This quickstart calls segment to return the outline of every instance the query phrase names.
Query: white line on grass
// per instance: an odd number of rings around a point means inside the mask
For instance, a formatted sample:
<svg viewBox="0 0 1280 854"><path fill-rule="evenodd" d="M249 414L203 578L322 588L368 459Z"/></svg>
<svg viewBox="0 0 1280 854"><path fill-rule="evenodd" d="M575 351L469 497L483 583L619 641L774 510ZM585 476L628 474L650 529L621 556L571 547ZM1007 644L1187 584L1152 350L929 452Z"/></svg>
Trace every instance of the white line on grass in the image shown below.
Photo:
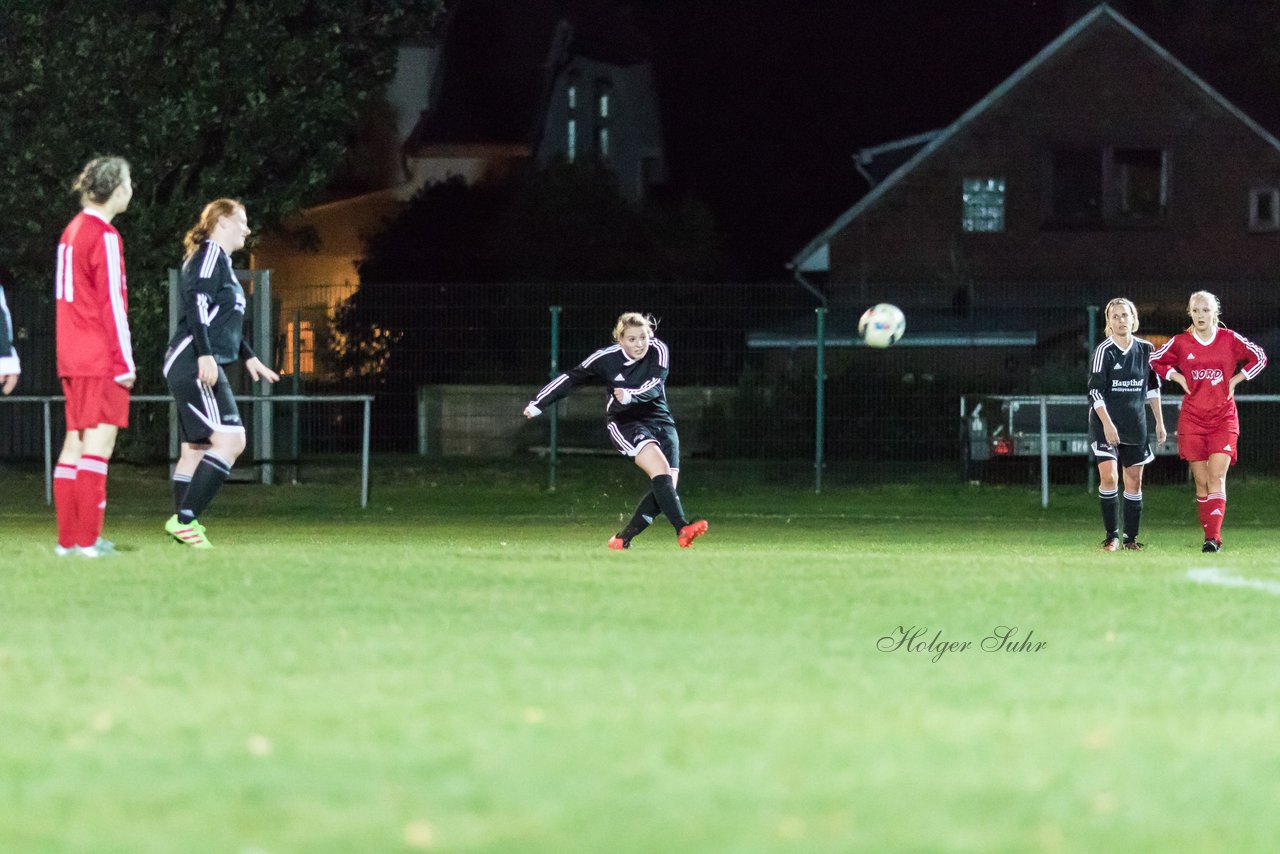
<svg viewBox="0 0 1280 854"><path fill-rule="evenodd" d="M1227 587L1244 588L1259 590L1275 595L1280 595L1280 582L1249 579L1224 573L1218 568L1193 568L1188 570L1187 577L1193 582L1205 584L1214 584Z"/></svg>

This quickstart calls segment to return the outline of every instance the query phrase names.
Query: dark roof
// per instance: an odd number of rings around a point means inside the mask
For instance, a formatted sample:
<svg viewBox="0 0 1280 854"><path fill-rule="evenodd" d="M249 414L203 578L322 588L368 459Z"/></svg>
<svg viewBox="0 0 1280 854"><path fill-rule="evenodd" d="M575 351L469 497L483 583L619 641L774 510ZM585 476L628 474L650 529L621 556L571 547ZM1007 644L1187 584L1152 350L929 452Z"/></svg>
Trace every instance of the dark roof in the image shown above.
<svg viewBox="0 0 1280 854"><path fill-rule="evenodd" d="M544 114L551 83L568 58L581 56L616 65L630 65L646 61L651 51L625 6L613 0L458 0L444 28L442 62L430 112L425 113L405 146L410 150L424 144L493 142L530 143L535 140Z"/></svg>

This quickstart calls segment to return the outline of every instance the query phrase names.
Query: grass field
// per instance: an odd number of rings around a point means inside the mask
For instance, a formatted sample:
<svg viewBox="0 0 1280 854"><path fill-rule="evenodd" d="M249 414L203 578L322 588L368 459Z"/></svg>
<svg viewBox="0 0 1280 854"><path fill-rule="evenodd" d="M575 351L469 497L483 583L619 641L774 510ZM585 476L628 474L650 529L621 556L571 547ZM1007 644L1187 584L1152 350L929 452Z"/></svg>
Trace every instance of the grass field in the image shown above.
<svg viewBox="0 0 1280 854"><path fill-rule="evenodd" d="M1274 521L1280 486L1255 480L1232 482L1224 554L1202 556L1188 487L1148 487L1144 553L1100 554L1096 502L1079 487L1058 487L1046 512L1033 488L963 486L834 488L823 494L765 484L727 466L690 466L682 489L688 508L711 519L711 532L690 550L677 550L668 528L654 528L623 554L602 547L636 499L642 480L617 459L568 465L557 494L545 494L532 467L380 469L369 510L355 509L356 486L228 486L206 522L217 549L198 554L163 539L167 489L162 471L114 468L108 535L128 551L109 561L52 558L53 521L34 473L5 473L0 512L0 850L6 852L822 852L1274 852L1280 807L1279 599L1269 588L1194 584L1187 572L1211 567L1258 584L1280 585ZM907 651L898 627L972 647ZM980 648L999 626L1016 627L1018 650Z"/></svg>

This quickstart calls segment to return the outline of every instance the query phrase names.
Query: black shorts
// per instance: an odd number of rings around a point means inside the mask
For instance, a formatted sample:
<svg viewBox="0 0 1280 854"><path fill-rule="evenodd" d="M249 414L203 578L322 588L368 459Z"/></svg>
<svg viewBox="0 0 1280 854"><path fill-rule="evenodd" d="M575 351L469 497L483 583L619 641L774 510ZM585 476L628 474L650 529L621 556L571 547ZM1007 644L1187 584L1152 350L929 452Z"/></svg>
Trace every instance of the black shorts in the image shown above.
<svg viewBox="0 0 1280 854"><path fill-rule="evenodd" d="M678 469L680 465L679 438L674 424L606 419L606 429L610 439L618 451L626 456L634 458L645 445L656 443L665 456L671 469Z"/></svg>
<svg viewBox="0 0 1280 854"><path fill-rule="evenodd" d="M1139 445L1129 444L1110 445L1103 440L1093 440L1090 446L1094 462L1100 464L1109 460L1117 461L1122 468L1145 465L1154 461L1154 454L1149 443Z"/></svg>
<svg viewBox="0 0 1280 854"><path fill-rule="evenodd" d="M245 432L229 381L221 364L218 368L218 380L212 388L199 381L197 374L197 357L192 342L188 339L166 352L163 373L177 405L179 433L181 441L192 444L207 444L214 432Z"/></svg>

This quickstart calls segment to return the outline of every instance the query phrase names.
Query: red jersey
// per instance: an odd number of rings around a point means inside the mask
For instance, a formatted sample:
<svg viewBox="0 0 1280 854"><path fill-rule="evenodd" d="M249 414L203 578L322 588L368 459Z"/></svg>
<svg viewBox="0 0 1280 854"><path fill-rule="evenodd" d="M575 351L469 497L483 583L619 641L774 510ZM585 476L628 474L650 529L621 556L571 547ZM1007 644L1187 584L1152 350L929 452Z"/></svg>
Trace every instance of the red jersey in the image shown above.
<svg viewBox="0 0 1280 854"><path fill-rule="evenodd" d="M121 237L118 231L97 212L87 209L76 216L64 230L57 249L56 290L57 322L57 367L59 377L109 377L119 381L136 376L127 313L127 289Z"/></svg>
<svg viewBox="0 0 1280 854"><path fill-rule="evenodd" d="M1205 343L1190 331L1177 334L1152 355L1151 366L1158 376L1167 381L1170 372L1175 369L1183 375L1190 390L1184 398L1178 424L1178 432L1196 434L1225 430L1239 433L1236 401L1227 397L1231 377L1241 369L1247 379L1252 379L1266 366L1266 356L1262 348L1232 330L1219 326L1211 340Z"/></svg>

